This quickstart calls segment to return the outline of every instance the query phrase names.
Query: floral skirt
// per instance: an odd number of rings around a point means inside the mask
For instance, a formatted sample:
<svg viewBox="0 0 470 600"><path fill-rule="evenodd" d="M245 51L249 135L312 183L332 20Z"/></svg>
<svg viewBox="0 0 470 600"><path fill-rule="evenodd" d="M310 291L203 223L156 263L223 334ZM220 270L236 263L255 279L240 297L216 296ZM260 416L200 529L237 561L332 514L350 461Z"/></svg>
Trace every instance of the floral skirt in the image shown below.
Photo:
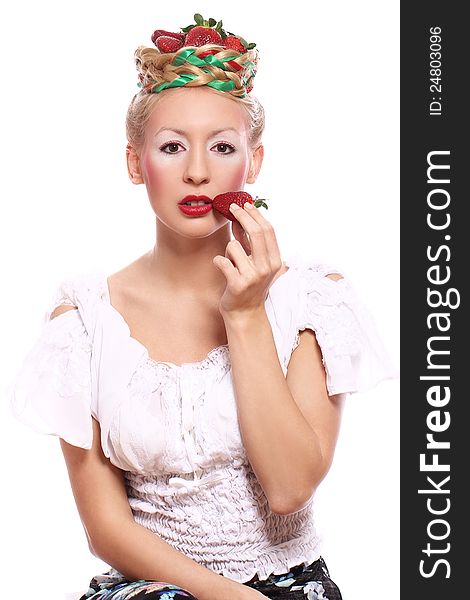
<svg viewBox="0 0 470 600"><path fill-rule="evenodd" d="M288 574L270 575L266 580L260 580L256 577L244 584L251 587L272 600L282 599L286 598L290 600L343 600L337 585L331 579L325 561L322 557L307 566L299 565L292 567ZM177 586L164 582L149 580L130 581L123 578L118 580L114 577L109 577L108 572L92 578L89 585L89 591L78 600L198 600L191 593Z"/></svg>

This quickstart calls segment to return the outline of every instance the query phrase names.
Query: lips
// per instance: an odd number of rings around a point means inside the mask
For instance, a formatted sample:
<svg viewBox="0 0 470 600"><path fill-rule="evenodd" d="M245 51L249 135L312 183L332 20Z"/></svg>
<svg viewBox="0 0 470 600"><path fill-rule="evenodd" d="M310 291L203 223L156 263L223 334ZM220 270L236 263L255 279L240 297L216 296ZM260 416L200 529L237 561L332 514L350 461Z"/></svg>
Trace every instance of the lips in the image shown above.
<svg viewBox="0 0 470 600"><path fill-rule="evenodd" d="M186 203L186 202L195 201L204 201L208 203L212 203L212 199L206 196L202 195L189 195L184 198L177 204L182 205Z"/></svg>

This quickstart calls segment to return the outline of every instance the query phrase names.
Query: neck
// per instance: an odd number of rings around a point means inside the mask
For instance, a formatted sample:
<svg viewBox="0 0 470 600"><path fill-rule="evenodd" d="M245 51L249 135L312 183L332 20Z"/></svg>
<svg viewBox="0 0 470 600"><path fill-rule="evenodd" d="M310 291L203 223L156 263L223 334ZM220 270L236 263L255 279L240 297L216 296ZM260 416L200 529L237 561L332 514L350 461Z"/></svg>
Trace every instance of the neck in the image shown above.
<svg viewBox="0 0 470 600"><path fill-rule="evenodd" d="M193 238L176 235L157 220L157 240L154 247L147 255L147 262L150 280L157 284L162 280L176 292L210 293L221 294L226 287L226 279L222 272L212 263L212 259L217 255L225 256L225 248L231 238L230 227L228 223L210 236L202 238Z"/></svg>

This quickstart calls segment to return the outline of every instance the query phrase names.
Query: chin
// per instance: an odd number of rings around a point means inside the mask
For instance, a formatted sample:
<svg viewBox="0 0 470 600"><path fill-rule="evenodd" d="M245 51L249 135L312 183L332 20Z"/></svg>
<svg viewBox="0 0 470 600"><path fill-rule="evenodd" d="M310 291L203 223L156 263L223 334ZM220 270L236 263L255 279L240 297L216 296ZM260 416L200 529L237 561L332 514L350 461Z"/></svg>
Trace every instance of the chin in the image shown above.
<svg viewBox="0 0 470 600"><path fill-rule="evenodd" d="M174 221L166 221L157 216L157 220L166 228L183 237L190 239L204 238L212 235L231 222L222 215L219 215L215 218L210 215L205 215L207 216L188 218L183 216L181 217L187 221L182 223L181 218L176 225Z"/></svg>

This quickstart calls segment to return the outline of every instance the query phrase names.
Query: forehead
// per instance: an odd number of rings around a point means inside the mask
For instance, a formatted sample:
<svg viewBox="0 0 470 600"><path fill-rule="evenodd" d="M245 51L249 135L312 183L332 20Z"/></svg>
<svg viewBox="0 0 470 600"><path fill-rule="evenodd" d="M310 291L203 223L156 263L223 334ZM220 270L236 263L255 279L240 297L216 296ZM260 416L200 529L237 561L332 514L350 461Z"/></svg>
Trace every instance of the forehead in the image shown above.
<svg viewBox="0 0 470 600"><path fill-rule="evenodd" d="M177 130L193 133L219 131L225 129L235 129L229 132L233 134L245 135L247 126L247 114L241 104L220 94L215 93L208 87L196 87L194 88L180 88L168 91L155 105L147 125L154 135L162 128Z"/></svg>

